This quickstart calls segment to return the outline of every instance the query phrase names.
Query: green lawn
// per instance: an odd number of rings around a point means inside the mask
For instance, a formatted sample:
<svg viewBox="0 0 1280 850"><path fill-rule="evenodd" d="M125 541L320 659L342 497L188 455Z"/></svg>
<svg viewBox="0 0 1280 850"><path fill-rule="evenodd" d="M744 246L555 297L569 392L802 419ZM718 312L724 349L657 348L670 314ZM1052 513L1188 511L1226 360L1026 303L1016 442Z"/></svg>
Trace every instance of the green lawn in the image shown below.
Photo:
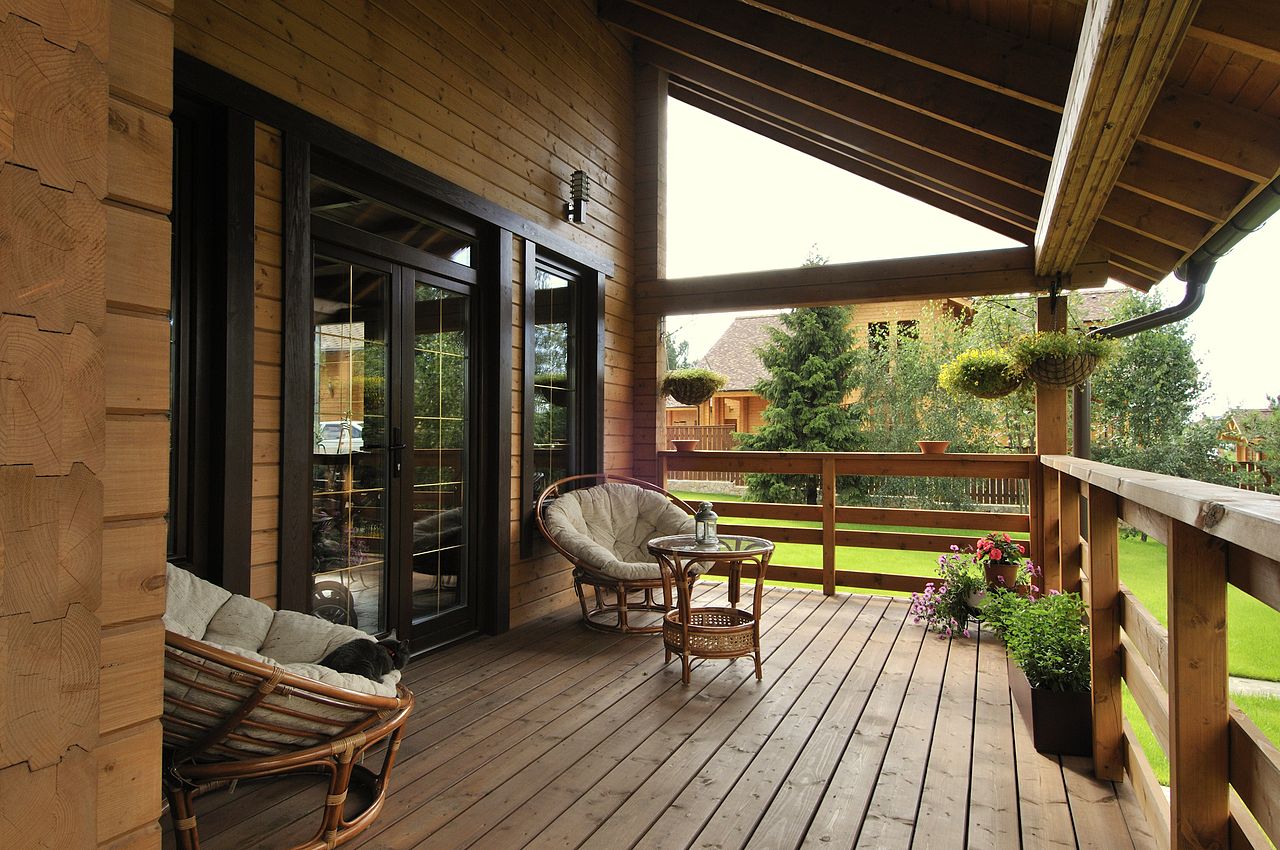
<svg viewBox="0 0 1280 850"><path fill-rule="evenodd" d="M1280 654L1274 651L1280 632L1280 613L1233 587L1228 587L1228 636L1229 668L1232 675L1280 682ZM1160 542L1123 536L1118 544L1121 579L1162 624L1167 625L1166 549ZM940 553L837 547L836 568L910 575L932 575ZM1264 697L1234 696L1236 702L1273 741L1280 741L1280 700ZM1145 751L1162 783L1168 783L1168 760L1126 689L1124 711L1137 731ZM778 544L772 562L786 565L820 567L821 547L813 544ZM955 534L977 538L980 533L957 529L910 528L840 523L839 528L850 529ZM732 524L819 527L817 522L734 519ZM719 502L741 501L739 497L678 492L679 497L694 503L707 498Z"/></svg>

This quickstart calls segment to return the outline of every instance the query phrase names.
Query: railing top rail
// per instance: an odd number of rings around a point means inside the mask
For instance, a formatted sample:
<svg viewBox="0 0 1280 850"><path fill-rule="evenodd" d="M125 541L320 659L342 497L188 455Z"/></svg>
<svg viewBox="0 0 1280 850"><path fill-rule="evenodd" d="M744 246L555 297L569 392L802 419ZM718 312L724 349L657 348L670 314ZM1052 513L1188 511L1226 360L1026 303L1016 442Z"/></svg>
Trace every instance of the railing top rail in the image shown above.
<svg viewBox="0 0 1280 850"><path fill-rule="evenodd" d="M957 460L997 463L1017 462L1030 463L1038 457L1033 454L962 453L948 452L941 454L928 454L916 452L806 452L800 451L698 450L694 453L669 450L658 450L659 456L686 457L691 454L704 458L743 457L752 458L781 459L793 458L812 459L834 458L838 460L861 460L866 461L889 460L897 461L909 460L926 464Z"/></svg>
<svg viewBox="0 0 1280 850"><path fill-rule="evenodd" d="M1044 455L1041 459L1045 465L1179 521L1274 560L1280 560L1280 497L1165 475L1135 470L1063 455Z"/></svg>

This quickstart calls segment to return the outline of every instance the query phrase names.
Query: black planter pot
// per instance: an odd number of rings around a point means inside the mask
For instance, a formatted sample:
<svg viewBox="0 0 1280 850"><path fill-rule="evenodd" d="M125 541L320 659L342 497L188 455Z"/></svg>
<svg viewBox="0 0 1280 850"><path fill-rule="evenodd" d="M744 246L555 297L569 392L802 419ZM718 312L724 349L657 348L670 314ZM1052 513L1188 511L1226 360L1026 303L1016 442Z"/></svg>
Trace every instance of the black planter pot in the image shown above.
<svg viewBox="0 0 1280 850"><path fill-rule="evenodd" d="M1015 702L1032 736L1035 749L1044 754L1092 756L1091 698L1089 692L1069 693L1033 689L1020 667L1010 658L1007 662L1011 691Z"/></svg>

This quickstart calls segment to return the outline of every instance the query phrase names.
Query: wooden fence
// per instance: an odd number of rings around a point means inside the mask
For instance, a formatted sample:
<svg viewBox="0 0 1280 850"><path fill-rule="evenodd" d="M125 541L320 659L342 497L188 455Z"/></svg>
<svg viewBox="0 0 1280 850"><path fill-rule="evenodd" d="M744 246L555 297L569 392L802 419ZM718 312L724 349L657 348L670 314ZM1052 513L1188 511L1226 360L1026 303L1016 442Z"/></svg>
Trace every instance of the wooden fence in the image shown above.
<svg viewBox="0 0 1280 850"><path fill-rule="evenodd" d="M1095 770L1099 778L1130 781L1162 848L1269 848L1280 841L1280 751L1228 697L1227 590L1229 584L1280 611L1280 497L1131 470L1065 456L1043 457L1043 497L1064 506L1058 518L1057 559L1045 565L1047 586L1082 590L1090 615ZM1168 546L1168 630L1119 582L1117 532L1120 519ZM1122 679L1169 758L1171 783L1168 799L1122 710Z"/></svg>
<svg viewBox="0 0 1280 850"><path fill-rule="evenodd" d="M707 451L731 451L737 448L734 426L722 425L676 425L666 427L667 440L686 439L695 439L699 441L697 449ZM741 473L727 473L690 470L680 479L691 481L722 481L738 486L745 486L745 476Z"/></svg>
<svg viewBox="0 0 1280 850"><path fill-rule="evenodd" d="M958 479L1017 479L1026 483L1032 479L1036 458L1032 455L763 452L741 451L701 451L684 453L659 451L660 482L664 487L669 479L685 480L692 471L732 474L765 473L820 476L821 505L744 502L713 502L715 511L730 520L720 523L722 533L759 535L776 542L820 545L822 552L822 568L773 563L769 568L770 578L821 585L828 596L838 587L919 592L937 576L907 575L835 569L837 546L944 553L953 545L971 545L973 536L879 530L838 529L837 522L885 526L1027 532L1033 527L1028 513L990 512L837 505L836 478L846 476ZM811 522L809 527L734 524L732 519L757 519Z"/></svg>

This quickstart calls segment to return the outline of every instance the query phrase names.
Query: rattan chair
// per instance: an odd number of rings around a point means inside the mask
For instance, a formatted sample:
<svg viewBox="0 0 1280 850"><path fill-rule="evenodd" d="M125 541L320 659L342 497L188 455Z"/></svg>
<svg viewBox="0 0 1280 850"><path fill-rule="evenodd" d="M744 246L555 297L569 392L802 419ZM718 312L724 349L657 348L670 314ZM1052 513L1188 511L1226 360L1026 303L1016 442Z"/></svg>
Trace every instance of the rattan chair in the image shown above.
<svg viewBox="0 0 1280 850"><path fill-rule="evenodd" d="M572 563L574 584L585 624L594 630L632 634L655 634L662 631L661 617L673 606L663 593L663 583L656 559L646 551L648 541L659 536L693 532L693 509L684 501L650 482L611 474L588 474L568 477L552 483L541 493L535 508L536 521L543 536ZM584 500L603 500L614 507L633 503L638 506L635 524L626 529L626 539L619 539L612 529L591 528L579 509ZM631 625L628 612L648 612L660 615L652 625ZM584 588L592 587L596 603L589 609Z"/></svg>
<svg viewBox="0 0 1280 850"><path fill-rule="evenodd" d="M327 776L328 793L314 833L299 827L300 838L289 850L319 850L344 844L368 827L382 810L405 721L413 706L413 693L397 682L393 695L377 695L328 684L166 629L164 709L164 785L178 849L200 850L194 799L240 780L312 772ZM367 753L385 741L386 746L373 770L360 764ZM348 806L347 797L353 785L357 796Z"/></svg>

